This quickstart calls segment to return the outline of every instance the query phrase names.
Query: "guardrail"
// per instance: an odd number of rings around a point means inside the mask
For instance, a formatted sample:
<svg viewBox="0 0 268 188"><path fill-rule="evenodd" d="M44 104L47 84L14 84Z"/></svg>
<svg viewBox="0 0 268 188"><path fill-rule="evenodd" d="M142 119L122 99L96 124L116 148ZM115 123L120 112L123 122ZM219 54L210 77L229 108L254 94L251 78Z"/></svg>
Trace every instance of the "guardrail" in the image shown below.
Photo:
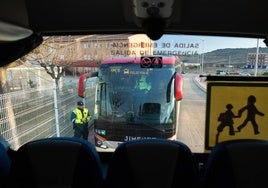
<svg viewBox="0 0 268 188"><path fill-rule="evenodd" d="M205 80L204 81L203 77L197 76L196 75L193 79L196 85L204 92L208 91L207 90L207 84Z"/></svg>

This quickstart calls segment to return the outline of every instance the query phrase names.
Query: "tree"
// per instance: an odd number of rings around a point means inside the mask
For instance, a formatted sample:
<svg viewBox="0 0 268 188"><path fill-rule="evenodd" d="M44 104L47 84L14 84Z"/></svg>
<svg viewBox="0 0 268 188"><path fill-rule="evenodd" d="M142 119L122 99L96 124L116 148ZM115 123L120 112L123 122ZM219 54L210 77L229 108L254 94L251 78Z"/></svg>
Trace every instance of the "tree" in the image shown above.
<svg viewBox="0 0 268 188"><path fill-rule="evenodd" d="M63 36L61 37L55 37L54 36L45 38L43 42L38 48L34 49L31 53L24 57L24 61L31 64L35 65L39 65L44 68L49 75L50 75L53 80L54 105L56 129L56 133L58 137L60 136L59 123L59 117L58 113L59 113L58 107L62 103L57 99L61 99L58 97L59 89L59 80L63 75L66 68L72 64L75 60L75 50L76 46L75 41L72 36L68 37Z"/></svg>
<svg viewBox="0 0 268 188"><path fill-rule="evenodd" d="M65 69L70 66L75 60L75 51L76 47L75 42L72 37L67 37L63 36L61 37L57 37L51 36L53 37L49 37L45 38L43 43L37 48L31 52L31 53L24 57L24 61L34 65L38 65L38 64L46 70L46 71L56 83L57 87L60 79L62 75L63 76Z"/></svg>

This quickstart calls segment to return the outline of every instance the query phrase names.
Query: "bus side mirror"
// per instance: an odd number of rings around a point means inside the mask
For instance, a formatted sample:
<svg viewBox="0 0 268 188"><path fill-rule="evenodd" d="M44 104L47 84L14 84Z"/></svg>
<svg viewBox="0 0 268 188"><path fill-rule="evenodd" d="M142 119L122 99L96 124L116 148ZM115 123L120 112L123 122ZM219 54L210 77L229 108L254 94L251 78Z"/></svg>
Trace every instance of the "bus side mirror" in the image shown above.
<svg viewBox="0 0 268 188"><path fill-rule="evenodd" d="M84 98L85 83L86 82L87 76L89 74L85 73L84 74L80 76L78 86L78 96Z"/></svg>
<svg viewBox="0 0 268 188"><path fill-rule="evenodd" d="M78 88L78 96L82 98L86 97L85 96L85 90L87 79L92 77L96 77L98 76L98 72L92 72L91 74L87 73L82 74L79 79Z"/></svg>
<svg viewBox="0 0 268 188"><path fill-rule="evenodd" d="M178 73L176 73L175 75L174 92L176 101L177 100L181 100L183 97L183 80L182 76Z"/></svg>

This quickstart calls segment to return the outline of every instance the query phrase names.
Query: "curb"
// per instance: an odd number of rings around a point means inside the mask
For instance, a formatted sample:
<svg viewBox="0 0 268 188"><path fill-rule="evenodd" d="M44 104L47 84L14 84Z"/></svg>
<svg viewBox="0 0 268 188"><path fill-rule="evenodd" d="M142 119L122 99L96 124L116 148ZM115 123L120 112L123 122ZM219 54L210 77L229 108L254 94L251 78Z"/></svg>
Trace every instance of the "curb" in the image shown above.
<svg viewBox="0 0 268 188"><path fill-rule="evenodd" d="M206 82L202 81L202 79L198 76L197 76L193 78L193 80L198 87L204 92L206 93L207 89Z"/></svg>

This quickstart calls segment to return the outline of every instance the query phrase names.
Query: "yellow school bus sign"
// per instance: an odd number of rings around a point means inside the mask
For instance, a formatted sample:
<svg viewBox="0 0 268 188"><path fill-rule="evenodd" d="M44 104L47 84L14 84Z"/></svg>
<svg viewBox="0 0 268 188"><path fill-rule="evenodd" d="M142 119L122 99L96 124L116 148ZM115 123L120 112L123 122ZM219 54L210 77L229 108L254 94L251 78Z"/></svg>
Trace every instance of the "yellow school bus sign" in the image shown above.
<svg viewBox="0 0 268 188"><path fill-rule="evenodd" d="M227 140L244 139L261 139L268 140L268 77L252 77L220 76L207 76L207 93L206 116L205 145L205 150L209 152L217 143Z"/></svg>

